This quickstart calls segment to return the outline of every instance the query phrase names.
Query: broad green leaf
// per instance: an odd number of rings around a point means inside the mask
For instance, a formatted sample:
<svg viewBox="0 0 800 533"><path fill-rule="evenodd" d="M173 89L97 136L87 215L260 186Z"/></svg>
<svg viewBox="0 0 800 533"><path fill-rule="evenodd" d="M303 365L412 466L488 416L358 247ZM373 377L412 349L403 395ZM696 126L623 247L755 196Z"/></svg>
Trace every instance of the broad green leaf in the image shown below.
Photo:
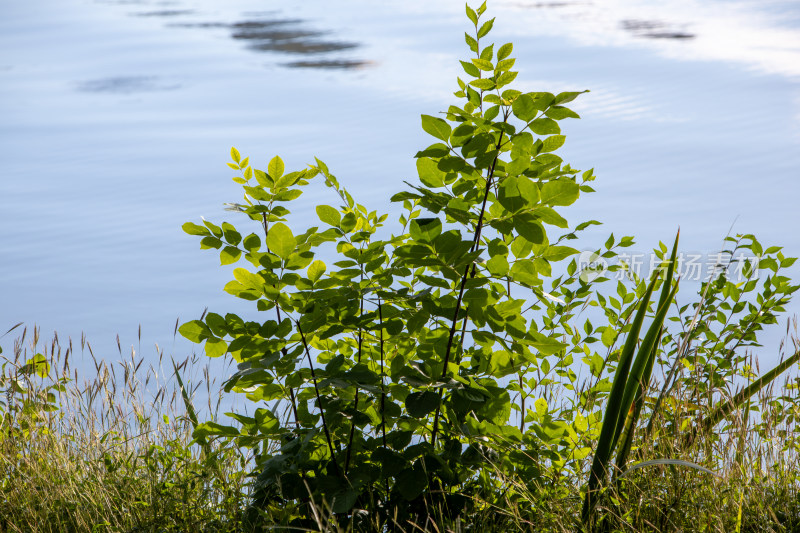
<svg viewBox="0 0 800 533"><path fill-rule="evenodd" d="M295 249L297 242L289 227L280 222L273 225L268 232L266 243L270 251L283 259L287 259Z"/></svg>
<svg viewBox="0 0 800 533"><path fill-rule="evenodd" d="M462 60L460 62L464 70L468 75L476 78L480 76L480 70L473 64Z"/></svg>
<svg viewBox="0 0 800 533"><path fill-rule="evenodd" d="M324 262L320 260L314 260L308 268L307 274L309 279L313 282L315 282L320 279L326 270L326 266Z"/></svg>
<svg viewBox="0 0 800 533"><path fill-rule="evenodd" d="M427 115L422 115L421 118L423 130L429 134L437 138L446 142L448 141L451 133L451 128L447 122L440 118Z"/></svg>
<svg viewBox="0 0 800 533"><path fill-rule="evenodd" d="M488 34L491 30L495 19L493 18L483 24L479 30L477 34L478 39L482 38Z"/></svg>
<svg viewBox="0 0 800 533"><path fill-rule="evenodd" d="M268 166L267 171L270 177L274 180L276 180L283 176L285 168L284 163L279 156L275 156L269 163Z"/></svg>
<svg viewBox="0 0 800 533"><path fill-rule="evenodd" d="M478 21L478 17L475 11L467 4L466 7L466 12L467 16L472 23L477 26Z"/></svg>
<svg viewBox="0 0 800 533"><path fill-rule="evenodd" d="M232 158L237 164L241 162L241 157L239 151L234 147L232 147L230 153Z"/></svg>
<svg viewBox="0 0 800 533"><path fill-rule="evenodd" d="M479 69L485 71L494 71L494 66L491 61L485 60L478 58L473 58L472 63Z"/></svg>
<svg viewBox="0 0 800 533"><path fill-rule="evenodd" d="M423 418L427 415L435 410L439 404L439 394L432 391L424 391L422 392L416 392L409 394L405 401L405 404L409 415L415 418Z"/></svg>
<svg viewBox="0 0 800 533"><path fill-rule="evenodd" d="M445 175L438 167L438 163L428 157L422 157L417 160L416 165L420 181L425 185L429 187L439 188L445 186Z"/></svg>
<svg viewBox="0 0 800 533"><path fill-rule="evenodd" d="M513 217L514 228L518 233L521 236L533 244L540 244L544 242L545 234L543 227L536 219L534 216L526 213L521 213Z"/></svg>
<svg viewBox="0 0 800 533"><path fill-rule="evenodd" d="M182 227L183 231L189 235L206 236L211 235L211 233L206 227L195 224L190 222L186 222Z"/></svg>
<svg viewBox="0 0 800 533"><path fill-rule="evenodd" d="M227 350L227 344L224 340L217 338L210 338L206 341L205 348L205 353L208 357L215 358L221 356L225 354Z"/></svg>
<svg viewBox="0 0 800 533"><path fill-rule="evenodd" d="M556 150L561 147L564 143L566 138L564 135L553 135L544 139L542 148L541 152L551 152Z"/></svg>
<svg viewBox="0 0 800 533"><path fill-rule="evenodd" d="M42 353L38 353L33 357L28 359L23 367L20 371L21 374L35 374L41 378L45 378L49 375L50 369L50 365L46 357Z"/></svg>
<svg viewBox="0 0 800 533"><path fill-rule="evenodd" d="M546 116L552 119L557 120L561 120L567 118L574 118L579 119L580 117L577 113L568 108L559 106L551 106L545 113Z"/></svg>
<svg viewBox="0 0 800 533"><path fill-rule="evenodd" d="M195 320L182 324L179 329L180 334L192 342L197 343L201 342L203 340L212 336L211 332L205 323L199 320Z"/></svg>
<svg viewBox="0 0 800 533"><path fill-rule="evenodd" d="M478 89L485 90L483 91L495 89L495 82L489 79L478 79L470 81L470 85Z"/></svg>
<svg viewBox="0 0 800 533"><path fill-rule="evenodd" d="M578 95L589 92L588 89L584 91L574 92L564 92L557 95L555 99L555 104L560 104L567 103L574 100Z"/></svg>
<svg viewBox="0 0 800 533"><path fill-rule="evenodd" d="M512 53L513 47L513 43L506 43L500 47L497 53L497 57L498 61L505 59Z"/></svg>
<svg viewBox="0 0 800 533"><path fill-rule="evenodd" d="M241 255L241 250L236 247L232 246L225 246L220 253L220 259L221 265L225 265L232 264L238 261Z"/></svg>
<svg viewBox="0 0 800 533"><path fill-rule="evenodd" d="M502 277L509 273L509 264L506 257L502 255L496 255L488 260L486 264L487 268L492 275L498 277Z"/></svg>
<svg viewBox="0 0 800 533"><path fill-rule="evenodd" d="M415 241L429 243L433 242L435 238L441 234L442 230L442 222L437 218L419 218L411 221L409 228L410 234Z"/></svg>
<svg viewBox="0 0 800 533"><path fill-rule="evenodd" d="M542 255L543 258L549 261L560 261L566 258L578 253L578 250L570 247L564 246L551 246L546 249Z"/></svg>
<svg viewBox="0 0 800 533"><path fill-rule="evenodd" d="M517 97L512 104L512 111L515 116L521 120L528 122L534 119L538 111L531 96L527 94L524 94Z"/></svg>
<svg viewBox="0 0 800 533"><path fill-rule="evenodd" d="M579 197L580 191L579 185L573 181L568 179L561 179L554 181L550 181L543 184L541 192L541 203L553 206L568 206L575 202Z"/></svg>
<svg viewBox="0 0 800 533"><path fill-rule="evenodd" d="M401 496L407 500L412 500L421 494L428 485L427 477L424 471L420 468L408 468L398 474L396 478L395 485Z"/></svg>
<svg viewBox="0 0 800 533"><path fill-rule="evenodd" d="M259 236L253 233L244 238L243 243L245 249L252 253L258 251L261 246L261 241Z"/></svg>
<svg viewBox="0 0 800 533"><path fill-rule="evenodd" d="M332 226L337 227L340 225L341 220L341 216L340 211L330 206L324 205L317 205L316 208L316 212L320 220Z"/></svg>
<svg viewBox="0 0 800 533"><path fill-rule="evenodd" d="M467 33L465 33L465 41L468 46L470 50L476 53L478 52L478 44L476 40L471 36Z"/></svg>
<svg viewBox="0 0 800 533"><path fill-rule="evenodd" d="M557 122L549 118L539 118L530 123L530 130L539 135L545 135L560 134L561 130Z"/></svg>
<svg viewBox="0 0 800 533"><path fill-rule="evenodd" d="M532 260L526 259L522 259L516 261L512 266L509 273L512 279L518 282L528 286L534 287L539 285L540 281Z"/></svg>

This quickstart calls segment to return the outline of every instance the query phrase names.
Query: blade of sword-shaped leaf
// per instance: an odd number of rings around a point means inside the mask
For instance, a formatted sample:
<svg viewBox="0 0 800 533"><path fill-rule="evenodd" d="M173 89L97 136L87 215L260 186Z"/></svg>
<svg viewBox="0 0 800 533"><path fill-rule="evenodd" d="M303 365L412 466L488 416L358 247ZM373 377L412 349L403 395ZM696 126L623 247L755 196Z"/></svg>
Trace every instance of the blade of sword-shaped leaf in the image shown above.
<svg viewBox="0 0 800 533"><path fill-rule="evenodd" d="M589 476L587 491L582 512L583 521L588 522L594 510L597 490L605 482L608 463L616 443L615 438L617 434L616 429L622 407L622 402L634 352L657 278L653 276L641 301L624 346L621 352L603 420Z"/></svg>
<svg viewBox="0 0 800 533"><path fill-rule="evenodd" d="M636 397L628 413L620 439L622 443L616 459L617 472L624 472L628 456L632 445L636 420L638 421L644 401L644 395L646 392L646 383L649 383L649 379L657 351L663 332L663 326L648 358L648 364L643 375L641 383ZM644 375L648 376L646 382Z"/></svg>
<svg viewBox="0 0 800 533"><path fill-rule="evenodd" d="M625 426L627 433L624 444L617 459L617 468L624 471L624 466L627 459L628 452L637 420L642 405L637 406L633 403L636 397L641 396L643 401L643 390L647 386L660 339L663 331L663 326L670 303L673 299L678 289L678 283L669 293L668 298L658 310L656 316L643 341L629 376L622 404L624 411L620 412L620 418L617 428L619 433ZM647 381L643 377L648 372Z"/></svg>
<svg viewBox="0 0 800 533"><path fill-rule="evenodd" d="M709 431L717 424L730 414L733 410L740 407L752 396L757 393L781 374L800 360L800 350L797 350L793 355L781 362L774 368L735 395L733 398L715 408L690 434L685 437L684 446L691 446L699 431Z"/></svg>
<svg viewBox="0 0 800 533"><path fill-rule="evenodd" d="M678 288L678 282L672 287L676 264L680 230L678 230L673 246L661 292L655 318L649 329L641 346L626 387L626 393L624 401L625 411L625 418L618 421L617 432L623 431L620 435L623 443L617 457L616 466L619 471L624 471L630 449L632 444L635 427L642 409L647 388L649 384L656 356L664 329L664 323L668 309L673 301ZM653 340L652 345L648 344L651 338Z"/></svg>

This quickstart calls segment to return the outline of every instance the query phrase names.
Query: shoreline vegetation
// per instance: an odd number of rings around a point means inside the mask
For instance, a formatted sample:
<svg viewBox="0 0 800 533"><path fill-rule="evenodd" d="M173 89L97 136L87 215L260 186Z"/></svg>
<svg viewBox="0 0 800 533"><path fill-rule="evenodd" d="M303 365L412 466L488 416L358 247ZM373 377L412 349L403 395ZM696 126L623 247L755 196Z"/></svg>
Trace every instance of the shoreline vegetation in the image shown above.
<svg viewBox="0 0 800 533"><path fill-rule="evenodd" d="M458 103L436 116L422 115L422 129L436 141L416 155L419 178L394 196L399 224L359 204L322 161L289 173L277 155L260 171L233 147L229 164L244 199L227 205L238 223L187 222L182 229L219 255L221 265L238 265L224 291L254 304L252 316L207 312L175 329L210 356L231 363L232 375L218 383L196 354L177 362L160 351L150 365L140 352L113 362L96 357L86 339L42 338L38 329L18 324L0 338L0 438L0 532L244 532L277 531L374 532L610 532L615 531L800 532L800 339L796 319L781 318L798 285L783 274L796 260L746 234L726 237L718 267L693 296L680 293L679 236L653 250L660 266L643 278L619 260L634 238L610 236L591 256L613 266L595 272L578 263L580 234L598 221L571 225L558 211L593 192L594 172L575 170L556 153L566 140L559 122L580 117L566 106L586 91L555 94L514 90L513 44L485 44L495 19L485 19L486 4L465 10L471 26L464 39L470 52L454 95ZM319 185L335 205L317 205L314 227L290 228L290 207L306 188ZM762 331L786 326L777 366L761 370L756 356ZM233 393L248 402L246 412L220 413L223 395ZM76 352L94 363L87 376L73 368ZM741 252L754 259L732 275L730 267ZM208 405L195 404L202 390Z"/></svg>

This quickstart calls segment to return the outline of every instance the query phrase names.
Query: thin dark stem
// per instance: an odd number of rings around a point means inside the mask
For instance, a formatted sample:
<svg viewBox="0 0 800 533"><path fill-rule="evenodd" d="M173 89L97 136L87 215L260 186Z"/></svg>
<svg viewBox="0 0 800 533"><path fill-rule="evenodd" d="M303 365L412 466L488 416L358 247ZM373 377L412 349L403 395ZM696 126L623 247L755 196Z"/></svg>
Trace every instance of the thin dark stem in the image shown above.
<svg viewBox="0 0 800 533"><path fill-rule="evenodd" d="M466 266L461 282L455 310L449 334L444 360L441 377L443 378L446 376L455 334L457 328L459 313L460 313L465 287L471 268L475 268L474 264ZM498 152L493 161L488 173L484 195L472 245L471 252L474 252L479 246L486 206L494 177L494 172L499 155L499 147L502 141L503 133L501 132L497 145ZM440 401L435 413L434 422L431 435L431 444L435 445L441 408L441 400L444 388L440 387L439 395ZM508 117L507 112L504 117L506 121ZM467 316L464 316L464 320L466 324Z"/></svg>
<svg viewBox="0 0 800 533"><path fill-rule="evenodd" d="M339 469L337 461L336 463L334 449L326 420L319 391L318 384L311 356L304 333L302 331L299 322L296 322L296 326L301 338L308 360L317 401L319 408L324 432L331 456L331 458L338 471Z"/></svg>
<svg viewBox="0 0 800 533"><path fill-rule="evenodd" d="M519 374L520 396L521 409L520 422L520 432L524 434L525 412L525 403L524 386L524 382L522 373Z"/></svg>
<svg viewBox="0 0 800 533"><path fill-rule="evenodd" d="M354 408L347 448L345 463L345 477L348 473L355 430L355 414L358 412L359 396L360 389L356 386L354 402ZM363 329L359 326L358 337L358 352L357 363L361 364L362 357ZM360 310L359 317L363 316L364 306L364 300L363 293L361 293L360 306ZM362 282L363 280L363 271L362 273Z"/></svg>
<svg viewBox="0 0 800 533"><path fill-rule="evenodd" d="M300 425L295 396L293 388L289 387L290 400L296 428L299 429ZM266 240L268 233L268 226L266 213L262 213L262 225L264 230L265 240ZM276 311L278 323L282 323L282 320L280 308L276 301ZM287 351L284 346L281 350L283 356L287 357ZM269 247L267 247L267 251L269 252Z"/></svg>
<svg viewBox="0 0 800 533"><path fill-rule="evenodd" d="M386 448L385 413L385 399L386 395L385 391L384 358L384 341L383 328L382 307L380 297L378 297L379 328L380 342L380 361L381 383L381 422L383 447Z"/></svg>
<svg viewBox="0 0 800 533"><path fill-rule="evenodd" d="M380 340L380 361L381 383L381 400L380 407L381 419L382 441L383 449L387 450L386 433L385 408L385 401L386 395L385 390L384 371L384 340L383 329L382 306L379 295L378 297L379 330ZM387 478L385 481L386 486L385 486L387 497L389 493L389 481Z"/></svg>

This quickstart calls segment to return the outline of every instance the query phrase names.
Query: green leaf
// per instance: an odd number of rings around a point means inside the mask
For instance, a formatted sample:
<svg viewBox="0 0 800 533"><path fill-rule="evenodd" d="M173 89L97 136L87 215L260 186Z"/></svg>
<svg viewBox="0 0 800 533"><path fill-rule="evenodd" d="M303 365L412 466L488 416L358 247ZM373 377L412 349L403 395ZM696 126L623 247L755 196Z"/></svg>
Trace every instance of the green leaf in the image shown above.
<svg viewBox="0 0 800 533"><path fill-rule="evenodd" d="M509 269L509 264L506 258L502 255L497 255L487 260L486 266L490 273L494 276L499 277L503 277L508 273Z"/></svg>
<svg viewBox="0 0 800 533"><path fill-rule="evenodd" d="M266 243L270 251L283 259L287 259L295 249L297 242L289 227L284 224L279 222L274 225L270 228L267 236Z"/></svg>
<svg viewBox="0 0 800 533"><path fill-rule="evenodd" d="M217 338L210 338L206 341L205 348L205 354L211 358L215 358L224 355L227 351L227 344L224 340Z"/></svg>
<svg viewBox="0 0 800 533"><path fill-rule="evenodd" d="M283 175L285 168L284 163L279 156L276 156L269 162L267 171L269 175L273 180L277 180Z"/></svg>
<svg viewBox="0 0 800 533"><path fill-rule="evenodd" d="M477 58L473 58L472 63L479 69L483 71L490 71L490 72L494 70L494 66L491 61L486 60Z"/></svg>
<svg viewBox="0 0 800 533"><path fill-rule="evenodd" d="M241 157L239 151L234 147L232 147L230 153L232 158L237 164L241 162Z"/></svg>
<svg viewBox="0 0 800 533"><path fill-rule="evenodd" d="M568 179L563 179L554 181L547 182L542 186L541 195L541 203L556 206L568 206L575 202L578 198L580 193L579 185L573 181Z"/></svg>
<svg viewBox="0 0 800 533"><path fill-rule="evenodd" d="M539 279L533 261L525 259L515 261L509 272L512 279L528 286L535 287L539 285Z"/></svg>
<svg viewBox="0 0 800 533"><path fill-rule="evenodd" d="M445 184L445 175L438 167L438 163L429 158L426 157L417 158L416 166L420 180L425 186L436 188L443 187Z"/></svg>
<svg viewBox="0 0 800 533"><path fill-rule="evenodd" d="M484 90L491 90L495 88L495 82L489 79L477 79L469 82L470 85L479 89Z"/></svg>
<svg viewBox="0 0 800 533"><path fill-rule="evenodd" d="M513 47L513 43L506 43L500 47L497 53L497 60L500 61L507 58L512 53Z"/></svg>
<svg viewBox="0 0 800 533"><path fill-rule="evenodd" d="M555 120L561 120L567 118L575 118L579 120L580 116L572 110L565 107L557 106L551 106L545 113L546 116Z"/></svg>
<svg viewBox="0 0 800 533"><path fill-rule="evenodd" d="M474 64L463 61L460 62L465 72L469 75L476 78L480 76L480 71Z"/></svg>
<svg viewBox="0 0 800 533"><path fill-rule="evenodd" d="M409 394L405 401L406 408L410 416L417 418L423 418L437 408L439 404L439 394L432 391L425 391L421 392L416 392Z"/></svg>
<svg viewBox="0 0 800 533"><path fill-rule="evenodd" d="M225 246L220 253L220 257L221 265L225 265L232 264L239 260L241 255L241 251L237 247L231 246Z"/></svg>
<svg viewBox="0 0 800 533"><path fill-rule="evenodd" d="M557 95L555 99L555 103L558 104L568 103L569 102L575 100L575 98L581 94L589 92L588 89L584 91L574 92L563 92Z"/></svg>
<svg viewBox="0 0 800 533"><path fill-rule="evenodd" d="M470 50L476 53L478 52L478 44L476 40L471 36L469 34L465 33L465 41L468 46Z"/></svg>
<svg viewBox="0 0 800 533"><path fill-rule="evenodd" d="M532 120L536 115L538 111L531 96L527 94L524 94L517 97L512 104L512 111L515 116L521 120L528 122Z"/></svg>
<svg viewBox="0 0 800 533"><path fill-rule="evenodd" d="M559 261L578 253L578 250L570 247L564 246L549 246L541 256L549 261Z"/></svg>
<svg viewBox="0 0 800 533"><path fill-rule="evenodd" d="M243 243L245 249L252 253L258 251L261 246L261 241L259 236L253 233L244 238Z"/></svg>
<svg viewBox="0 0 800 533"><path fill-rule="evenodd" d="M212 337L212 333L205 323L199 320L194 320L180 325L179 332L180 334L192 342L197 343L202 342L204 339Z"/></svg>
<svg viewBox="0 0 800 533"><path fill-rule="evenodd" d="M437 218L419 218L411 221L409 228L410 235L415 241L422 242L431 243L437 236L441 234L442 228L442 222Z"/></svg>
<svg viewBox="0 0 800 533"><path fill-rule="evenodd" d="M195 224L190 222L186 222L182 227L183 231L189 235L206 236L212 235L211 233L206 227Z"/></svg>
<svg viewBox="0 0 800 533"><path fill-rule="evenodd" d="M533 244L540 244L544 242L545 233L544 229L534 216L526 213L521 213L513 217L513 222L514 228L519 234L521 236Z"/></svg>
<svg viewBox="0 0 800 533"><path fill-rule="evenodd" d="M495 19L493 18L483 24L479 30L477 34L477 36L479 39L487 35L491 30Z"/></svg>
<svg viewBox="0 0 800 533"><path fill-rule="evenodd" d="M340 225L341 220L341 216L340 211L330 206L324 205L318 205L316 208L316 212L320 220L332 226L337 227Z"/></svg>
<svg viewBox="0 0 800 533"><path fill-rule="evenodd" d="M478 21L478 17L475 11L468 5L466 5L466 13L471 22L476 26L477 26Z"/></svg>
<svg viewBox="0 0 800 533"><path fill-rule="evenodd" d="M407 500L413 500L423 492L428 485L428 481L424 471L420 468L408 468L404 470L397 475L395 485L401 496Z"/></svg>
<svg viewBox="0 0 800 533"><path fill-rule="evenodd" d="M20 370L20 374L35 374L41 378L45 378L49 375L50 369L50 365L46 357L42 353L37 353L35 356L27 360L25 365Z"/></svg>
<svg viewBox="0 0 800 533"><path fill-rule="evenodd" d="M549 118L539 118L530 123L530 130L539 135L545 135L558 134L561 132L560 127L557 122Z"/></svg>
<svg viewBox="0 0 800 533"><path fill-rule="evenodd" d="M497 87L503 87L509 84L515 80L519 72L511 71L509 72L505 72L498 77L496 83Z"/></svg>
<svg viewBox="0 0 800 533"><path fill-rule="evenodd" d="M541 152L550 152L554 151L564 145L565 139L565 135L553 135L544 139L542 148Z"/></svg>
<svg viewBox="0 0 800 533"><path fill-rule="evenodd" d="M320 279L326 270L326 266L324 262L320 260L314 260L308 268L307 274L309 279L313 282L315 282Z"/></svg>
<svg viewBox="0 0 800 533"><path fill-rule="evenodd" d="M447 122L440 118L427 115L422 115L421 117L422 127L425 132L437 138L446 142L448 141L451 133L451 128Z"/></svg>

